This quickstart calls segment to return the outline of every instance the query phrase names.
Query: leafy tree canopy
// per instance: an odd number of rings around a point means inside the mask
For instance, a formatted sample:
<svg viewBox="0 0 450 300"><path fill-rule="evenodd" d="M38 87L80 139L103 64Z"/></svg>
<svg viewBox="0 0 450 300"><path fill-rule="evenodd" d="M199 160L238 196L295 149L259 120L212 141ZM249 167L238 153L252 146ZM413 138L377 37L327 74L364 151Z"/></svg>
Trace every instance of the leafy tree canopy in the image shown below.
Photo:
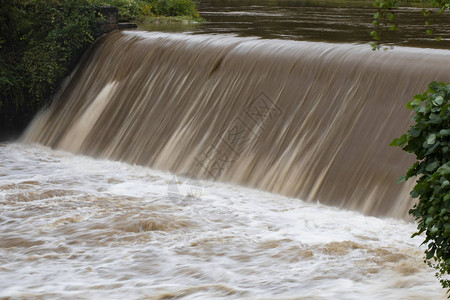
<svg viewBox="0 0 450 300"><path fill-rule="evenodd" d="M423 94L417 95L408 103L407 107L415 112L414 119L415 124L411 127L407 133L392 141L391 146L400 146L403 150L416 155L417 161L410 167L402 181L413 177L417 178L416 184L411 192L411 196L419 199L409 213L418 221L418 230L413 237L424 233L425 239L423 243L428 246L425 252L427 263L438 270L437 276L444 288L450 288L450 281L447 276L450 272L450 144L450 83L444 83L432 82L429 86L429 90Z"/></svg>
<svg viewBox="0 0 450 300"><path fill-rule="evenodd" d="M69 74L83 53L100 33L102 19L98 11L99 5L117 5L122 20L130 20L148 17L164 15L175 16L188 15L194 18L198 17L195 3L191 0L0 0L0 116L1 130L21 130L27 123L38 109L48 103L63 78Z"/></svg>

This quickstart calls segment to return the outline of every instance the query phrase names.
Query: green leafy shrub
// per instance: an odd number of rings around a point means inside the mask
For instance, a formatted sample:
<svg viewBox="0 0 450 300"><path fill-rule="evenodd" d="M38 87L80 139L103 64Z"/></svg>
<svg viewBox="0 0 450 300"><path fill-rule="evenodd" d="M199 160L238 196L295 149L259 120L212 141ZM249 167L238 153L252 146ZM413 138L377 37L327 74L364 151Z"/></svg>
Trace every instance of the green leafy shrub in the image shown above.
<svg viewBox="0 0 450 300"><path fill-rule="evenodd" d="M35 0L32 4L25 7L28 16L28 20L32 25L27 35L28 44L22 58L22 62L29 84L27 93L32 96L32 100L39 104L53 93L60 79L68 74L78 60L80 56L100 32L100 19L96 17L95 7L89 1L77 0L52 1L51 6L47 0Z"/></svg>
<svg viewBox="0 0 450 300"><path fill-rule="evenodd" d="M3 128L14 128L19 129L29 120L36 110L44 105L55 91L62 78L67 76L76 63L83 52L100 32L100 24L101 20L96 13L96 4L90 0L0 0L0 97L0 117Z"/></svg>
<svg viewBox="0 0 450 300"><path fill-rule="evenodd" d="M122 22L126 22L138 19L141 16L143 1L137 0L106 0L102 1L98 1L99 4L106 5L114 6L118 8L119 12L119 21Z"/></svg>
<svg viewBox="0 0 450 300"><path fill-rule="evenodd" d="M102 18L97 12L100 5L110 5L119 7L120 21L138 20L146 17L166 15L171 16L188 15L194 17L198 17L194 2L190 0L0 0L0 135L6 131L21 131L37 110L49 102L53 94L64 77L69 74L83 53L100 33Z"/></svg>
<svg viewBox="0 0 450 300"><path fill-rule="evenodd" d="M154 8L154 14L157 16L183 16L181 15L189 16L193 16L197 14L196 3L190 0L157 0L151 2Z"/></svg>
<svg viewBox="0 0 450 300"><path fill-rule="evenodd" d="M119 21L143 21L144 17L165 16L190 16L198 18L199 17L195 1L191 0L97 0L97 3L101 5L109 5L118 7L119 11Z"/></svg>
<svg viewBox="0 0 450 300"><path fill-rule="evenodd" d="M407 172L402 180L406 180L412 177L417 177L416 185L411 192L412 198L418 198L417 202L409 212L418 222L418 230L412 237L425 233L425 239L423 243L428 246L425 252L427 263L438 270L437 276L444 288L450 288L450 281L447 276L450 272L450 139L450 84L433 82L429 86L429 90L423 94L417 95L408 103L407 107L415 112L414 119L415 123L406 134L392 141L391 145L400 146L403 150L416 155L417 161Z"/></svg>

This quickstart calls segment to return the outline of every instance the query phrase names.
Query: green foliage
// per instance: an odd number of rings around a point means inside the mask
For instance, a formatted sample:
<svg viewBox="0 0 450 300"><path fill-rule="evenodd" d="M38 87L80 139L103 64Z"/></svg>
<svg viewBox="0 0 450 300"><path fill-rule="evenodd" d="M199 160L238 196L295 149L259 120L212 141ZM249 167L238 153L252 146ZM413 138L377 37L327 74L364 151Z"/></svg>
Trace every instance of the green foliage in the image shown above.
<svg viewBox="0 0 450 300"><path fill-rule="evenodd" d="M155 16L179 16L183 15L190 16L198 16L195 2L188 0L157 0L150 3L154 7L153 11Z"/></svg>
<svg viewBox="0 0 450 300"><path fill-rule="evenodd" d="M124 22L135 20L140 16L142 9L142 1L134 0L107 0L103 1L99 1L99 4L106 5L108 5L118 7L119 11L119 21Z"/></svg>
<svg viewBox="0 0 450 300"><path fill-rule="evenodd" d="M423 94L417 95L408 103L407 107L415 112L414 119L415 123L407 133L392 141L391 146L400 146L403 150L416 155L417 161L407 172L402 180L406 180L412 177L417 177L416 185L411 192L411 196L419 200L410 211L418 223L418 230L413 236L425 233L425 239L423 243L427 245L426 256L427 263L438 270L437 276L444 288L450 288L450 281L446 276L450 274L450 150L450 84L433 82L429 86L429 90Z"/></svg>
<svg viewBox="0 0 450 300"><path fill-rule="evenodd" d="M68 75L83 53L100 33L102 20L97 12L100 5L109 5L118 6L121 21L127 21L152 16L167 15L171 16L188 15L194 17L199 17L193 0L0 0L0 131L11 129L22 129L36 111L47 103L64 77Z"/></svg>
<svg viewBox="0 0 450 300"><path fill-rule="evenodd" d="M383 32L388 31L396 31L399 29L397 21L397 14L396 12L400 5L400 0L374 0L373 5L377 8L377 12L373 16L373 24L375 28L370 33L374 41L371 45L373 50L378 50L381 46ZM435 7L438 8L437 14L441 14L446 10L450 9L450 0L421 0L431 7ZM430 15L434 12L430 9L423 9L422 13L425 18L424 26L426 34L431 35L435 34L430 26L431 24L429 20ZM441 36L435 36L437 41L441 40Z"/></svg>
<svg viewBox="0 0 450 300"><path fill-rule="evenodd" d="M76 0L53 1L50 6L48 0L37 0L26 6L27 20L32 25L24 36L29 41L22 57L22 66L27 76L28 88L27 93L32 96L31 101L39 105L54 92L59 80L68 74L83 52L99 33L99 18L96 18L95 8L88 1Z"/></svg>
<svg viewBox="0 0 450 300"><path fill-rule="evenodd" d="M191 0L98 0L98 3L104 5L109 5L118 7L119 11L119 17L120 21L144 21L146 17L173 16L191 16L197 18L199 17L195 1Z"/></svg>
<svg viewBox="0 0 450 300"><path fill-rule="evenodd" d="M86 0L0 0L0 22L1 26L0 39L0 116L3 127L16 127L17 123L22 123L47 101L55 91L61 79L69 73L83 52L99 33L101 19L96 16L96 6L92 1Z"/></svg>

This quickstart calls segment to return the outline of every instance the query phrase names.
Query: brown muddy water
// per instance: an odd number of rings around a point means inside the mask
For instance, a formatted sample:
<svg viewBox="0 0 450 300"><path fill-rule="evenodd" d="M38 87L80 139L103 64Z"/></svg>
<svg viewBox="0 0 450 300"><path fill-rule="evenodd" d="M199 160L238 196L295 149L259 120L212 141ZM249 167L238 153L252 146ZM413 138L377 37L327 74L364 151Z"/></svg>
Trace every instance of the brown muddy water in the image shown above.
<svg viewBox="0 0 450 300"><path fill-rule="evenodd" d="M204 0L199 2L200 14L207 22L202 24L184 25L177 24L167 25L146 25L141 27L144 29L183 32L190 32L196 34L208 33L213 34L229 34L239 36L255 36L263 38L327 42L338 43L369 43L373 41L369 33L375 28L372 24L373 15L376 11L372 1L327 1L251 0L234 1L210 0ZM399 45L415 47L450 49L450 19L448 12L441 15L434 13L428 20L424 18L421 11L424 7L419 3L404 3L404 6L396 10L398 16L396 22L400 29L396 32L385 31L380 33L383 38L383 42L388 46ZM427 35L425 30L430 28L434 31L434 35ZM430 20L431 26L425 29L424 22ZM443 37L441 42L434 41L437 36Z"/></svg>
<svg viewBox="0 0 450 300"><path fill-rule="evenodd" d="M422 262L421 238L410 239L415 225L401 220L370 217L357 213L237 186L215 182L190 180L144 167L75 155L35 145L9 144L0 147L0 298L15 299L314 299L445 299L445 294L434 277L434 272Z"/></svg>

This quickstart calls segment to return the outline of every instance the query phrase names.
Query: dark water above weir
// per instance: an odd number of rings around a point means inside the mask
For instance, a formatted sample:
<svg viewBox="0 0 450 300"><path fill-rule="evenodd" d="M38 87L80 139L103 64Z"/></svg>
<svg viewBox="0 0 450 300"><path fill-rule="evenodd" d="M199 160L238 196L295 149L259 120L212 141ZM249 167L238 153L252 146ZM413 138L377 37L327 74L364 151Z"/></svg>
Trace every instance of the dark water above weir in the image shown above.
<svg viewBox="0 0 450 300"><path fill-rule="evenodd" d="M389 142L408 128L409 113L404 104L415 94L423 91L431 80L450 81L450 55L449 51L400 48L385 52L373 52L365 44L361 46L231 37L216 35L195 35L135 32L115 32L101 40L82 63L64 91L56 98L53 105L36 118L23 138L24 142L36 142L58 149L152 167L160 170L243 185L310 201L316 201L347 209L358 210L370 215L405 217L410 203L408 195L409 186L394 183L411 162L412 158L388 146Z"/></svg>
<svg viewBox="0 0 450 300"><path fill-rule="evenodd" d="M321 41L337 43L368 43L373 41L369 33L375 28L372 24L375 9L372 1L316 1L260 0L256 1L250 0L231 1L213 0L205 0L200 2L200 15L208 21L203 24L186 26L177 24L169 25L147 25L143 28L154 30L178 31L183 32L187 31L197 34L207 33L211 34L231 34L239 36L254 36L262 38L315 41ZM416 7L403 7L397 11L398 15L397 21L399 26L399 32L383 32L383 42L387 45L401 45L405 46L450 49L450 19L447 14L439 15L435 14L430 19L432 28L437 35L426 35L424 24L426 20L422 15L420 4L416 3ZM441 36L443 41L437 42L433 39L437 36Z"/></svg>

